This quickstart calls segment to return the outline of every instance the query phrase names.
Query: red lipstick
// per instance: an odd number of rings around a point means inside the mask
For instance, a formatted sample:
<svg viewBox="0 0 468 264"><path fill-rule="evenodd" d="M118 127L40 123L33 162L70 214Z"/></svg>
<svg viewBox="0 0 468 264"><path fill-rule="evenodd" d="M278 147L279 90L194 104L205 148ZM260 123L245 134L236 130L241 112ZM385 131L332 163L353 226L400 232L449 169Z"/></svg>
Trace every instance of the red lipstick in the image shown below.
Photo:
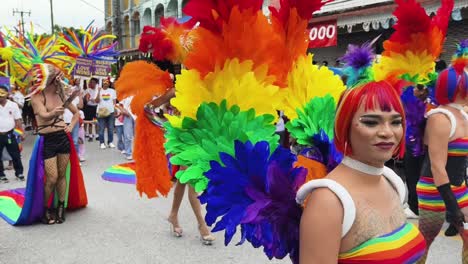
<svg viewBox="0 0 468 264"><path fill-rule="evenodd" d="M373 145L375 146L381 149L381 150L385 150L386 151L391 150L394 146L395 144L391 142L383 142Z"/></svg>

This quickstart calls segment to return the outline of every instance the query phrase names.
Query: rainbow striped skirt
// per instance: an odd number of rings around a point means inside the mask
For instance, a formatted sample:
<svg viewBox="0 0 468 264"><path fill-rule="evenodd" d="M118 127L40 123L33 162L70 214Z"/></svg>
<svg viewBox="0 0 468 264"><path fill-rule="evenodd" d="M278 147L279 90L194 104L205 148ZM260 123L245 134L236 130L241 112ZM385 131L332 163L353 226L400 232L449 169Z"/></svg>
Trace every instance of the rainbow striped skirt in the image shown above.
<svg viewBox="0 0 468 264"><path fill-rule="evenodd" d="M445 212L445 205L443 200L438 191L436 186L435 186L433 178L429 177L421 177L416 187L418 196L419 206L420 209L425 210L437 212ZM464 182L461 186L450 186L457 199L460 208L468 207L468 190Z"/></svg>

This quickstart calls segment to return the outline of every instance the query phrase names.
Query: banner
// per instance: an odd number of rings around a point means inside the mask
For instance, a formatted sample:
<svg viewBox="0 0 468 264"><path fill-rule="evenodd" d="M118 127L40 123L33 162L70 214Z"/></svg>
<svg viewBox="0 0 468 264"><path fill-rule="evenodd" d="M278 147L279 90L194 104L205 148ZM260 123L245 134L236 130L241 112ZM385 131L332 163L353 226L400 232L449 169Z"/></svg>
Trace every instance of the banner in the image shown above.
<svg viewBox="0 0 468 264"><path fill-rule="evenodd" d="M321 48L326 47L337 46L337 38L338 34L337 27L337 20L327 21L309 25L309 48Z"/></svg>
<svg viewBox="0 0 468 264"><path fill-rule="evenodd" d="M92 59L84 58L76 58L76 62L73 73L77 76L87 77L91 77L93 73L93 61Z"/></svg>
<svg viewBox="0 0 468 264"><path fill-rule="evenodd" d="M103 60L95 60L94 63L94 74L92 75L97 76L106 77L110 74L112 70L111 65L116 62L115 61Z"/></svg>
<svg viewBox="0 0 468 264"><path fill-rule="evenodd" d="M115 63L115 60L99 60L87 58L77 58L75 67L73 73L75 76L88 77L96 76L101 77L108 77L112 70L111 65Z"/></svg>

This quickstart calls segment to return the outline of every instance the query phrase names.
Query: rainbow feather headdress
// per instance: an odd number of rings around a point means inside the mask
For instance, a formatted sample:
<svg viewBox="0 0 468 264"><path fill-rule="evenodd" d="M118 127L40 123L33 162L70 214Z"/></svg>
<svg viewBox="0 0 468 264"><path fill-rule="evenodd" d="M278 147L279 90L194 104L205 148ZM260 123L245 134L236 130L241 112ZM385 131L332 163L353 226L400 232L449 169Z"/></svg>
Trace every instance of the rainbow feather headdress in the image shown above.
<svg viewBox="0 0 468 264"><path fill-rule="evenodd" d="M454 6L454 0L441 0L441 5L435 16L431 18L426 12L424 8L415 0L395 0L397 7L393 14L398 20L394 26L395 32L391 35L390 39L384 42L384 51L379 62L373 65L374 77L376 81L386 80L397 86L398 80L404 80L410 83L419 84L426 84L432 81L434 75L435 61L441 54L446 37L450 16Z"/></svg>
<svg viewBox="0 0 468 264"><path fill-rule="evenodd" d="M117 37L114 35L108 34L94 27L92 27L93 21L85 28L81 28L78 33L68 28L66 32L59 33L59 41L62 46L61 50L69 56L74 58L79 57L95 59L110 58L120 55L118 51L116 51L116 45L119 43L112 41Z"/></svg>
<svg viewBox="0 0 468 264"><path fill-rule="evenodd" d="M457 49L452 59L452 67L454 67L455 68L457 72L461 72L465 69L464 68L468 66L468 39L466 39L457 44Z"/></svg>
<svg viewBox="0 0 468 264"><path fill-rule="evenodd" d="M74 65L74 59L61 51L61 46L55 34L47 38L43 38L39 36L35 38L33 30L22 35L17 38L11 31L7 31L7 34L3 36L9 42L10 46L4 48L0 48L0 55L2 59L8 62L9 73L19 87L28 88L28 96L37 93L45 88L45 84L50 83L48 80L50 71L47 69L57 68L69 75ZM40 64L47 64L51 66L42 65ZM33 82L33 86L29 85Z"/></svg>

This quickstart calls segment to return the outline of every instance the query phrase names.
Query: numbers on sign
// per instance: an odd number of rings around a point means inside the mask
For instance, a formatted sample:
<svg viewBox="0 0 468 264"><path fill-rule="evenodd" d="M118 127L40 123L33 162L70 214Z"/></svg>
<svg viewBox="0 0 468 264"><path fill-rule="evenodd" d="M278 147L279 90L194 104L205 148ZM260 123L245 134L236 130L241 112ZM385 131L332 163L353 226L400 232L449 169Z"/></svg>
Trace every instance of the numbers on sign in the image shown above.
<svg viewBox="0 0 468 264"><path fill-rule="evenodd" d="M334 38L334 37L336 33L336 29L335 25L331 25L325 26L327 25L322 25L319 27L314 27L310 30L309 34L309 38L312 42L313 41L317 39L320 40L324 40L325 38L330 39Z"/></svg>

